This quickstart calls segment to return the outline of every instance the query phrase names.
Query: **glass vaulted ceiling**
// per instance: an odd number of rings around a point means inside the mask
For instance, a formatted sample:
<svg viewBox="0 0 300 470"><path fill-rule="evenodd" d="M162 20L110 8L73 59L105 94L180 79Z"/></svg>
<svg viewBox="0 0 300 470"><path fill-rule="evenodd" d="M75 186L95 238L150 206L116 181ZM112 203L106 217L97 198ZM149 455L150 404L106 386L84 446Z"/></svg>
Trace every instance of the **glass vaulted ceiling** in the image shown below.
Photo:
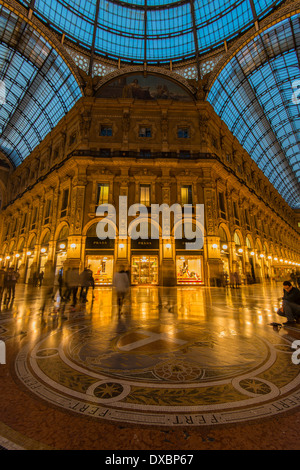
<svg viewBox="0 0 300 470"><path fill-rule="evenodd" d="M72 108L81 95L81 91L71 71L58 53L40 33L34 29L25 21L8 9L0 5L0 81L5 84L6 96L4 104L0 104L0 149L16 168L34 149L57 124L62 117Z"/></svg>
<svg viewBox="0 0 300 470"><path fill-rule="evenodd" d="M292 208L300 208L300 90L295 91L295 81L300 79L300 15L295 15L256 35L248 44L238 50L236 54L223 68L214 82L209 94L208 99L217 113L275 187Z"/></svg>
<svg viewBox="0 0 300 470"><path fill-rule="evenodd" d="M194 57L218 47L253 26L254 21L259 20L283 1L276 0L229 0L222 2L218 0L125 0L121 1L115 0L20 0L23 5L33 10L36 16L57 31L65 34L66 38L87 49L114 59L120 58L125 61L155 63Z"/></svg>

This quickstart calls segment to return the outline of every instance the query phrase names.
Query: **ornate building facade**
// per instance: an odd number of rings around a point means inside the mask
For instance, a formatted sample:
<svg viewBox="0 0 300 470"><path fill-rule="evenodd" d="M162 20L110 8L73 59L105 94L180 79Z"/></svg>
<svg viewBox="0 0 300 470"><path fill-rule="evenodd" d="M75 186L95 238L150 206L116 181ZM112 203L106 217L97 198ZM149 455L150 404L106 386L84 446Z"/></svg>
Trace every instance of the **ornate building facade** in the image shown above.
<svg viewBox="0 0 300 470"><path fill-rule="evenodd" d="M238 271L245 282L262 282L267 279L288 276L300 266L300 248L297 215L277 192L263 173L217 115L209 103L203 100L205 88L170 72L163 74L143 74L138 68L127 73L121 70L94 85L87 82L85 94L34 151L14 170L5 165L1 169L2 210L1 215L1 262L3 266L14 266L20 271L20 282L31 283L34 273L44 271L46 283L52 272L74 266L81 269L88 265L93 271L96 285L111 285L114 270L123 265L130 269L132 285L219 285L223 277ZM198 203L204 205L204 242L203 249L187 251L183 240L175 237L176 228L171 218L170 239L163 238L161 223L158 228L160 239L134 240L129 236L125 239L119 237L119 195L127 196L128 206L141 203L148 207L149 224L151 215L151 204L192 205L194 209L192 218L196 227L195 208ZM100 219L95 213L99 204L111 204L116 210L116 239L101 240L97 237L96 226ZM134 223L135 215L129 215L127 224Z"/></svg>

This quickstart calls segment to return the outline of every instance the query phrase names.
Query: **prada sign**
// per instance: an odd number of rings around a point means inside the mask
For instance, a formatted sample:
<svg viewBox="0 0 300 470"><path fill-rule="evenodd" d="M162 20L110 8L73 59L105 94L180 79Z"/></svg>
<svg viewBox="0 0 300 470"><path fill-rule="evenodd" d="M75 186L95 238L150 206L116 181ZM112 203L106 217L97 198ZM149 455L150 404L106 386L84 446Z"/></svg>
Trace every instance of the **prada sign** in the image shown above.
<svg viewBox="0 0 300 470"><path fill-rule="evenodd" d="M102 249L114 249L115 240L113 239L107 238L102 240L97 237L87 237L86 242L86 249L95 249L93 250Z"/></svg>
<svg viewBox="0 0 300 470"><path fill-rule="evenodd" d="M157 239L142 239L138 238L140 239L132 239L131 242L131 249L140 250L148 250L146 249L154 250L158 250L159 248L159 240Z"/></svg>

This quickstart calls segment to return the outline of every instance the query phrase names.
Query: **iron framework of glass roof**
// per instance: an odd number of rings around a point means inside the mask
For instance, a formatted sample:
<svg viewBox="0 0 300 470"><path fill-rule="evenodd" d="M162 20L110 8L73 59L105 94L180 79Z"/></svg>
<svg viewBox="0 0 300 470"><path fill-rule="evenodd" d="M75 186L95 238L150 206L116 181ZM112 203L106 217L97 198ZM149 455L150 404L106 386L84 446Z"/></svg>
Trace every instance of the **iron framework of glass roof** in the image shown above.
<svg viewBox="0 0 300 470"><path fill-rule="evenodd" d="M15 167L21 163L57 124L62 117L72 108L81 95L81 90L68 66L48 41L25 21L4 6L0 5L0 79L5 85L6 92L5 101L0 107L0 149L7 157Z"/></svg>
<svg viewBox="0 0 300 470"><path fill-rule="evenodd" d="M293 83L300 78L300 15L295 15L282 21L259 34L237 52L235 56L227 63L218 75L211 88L208 99L217 113L278 191L291 207L300 208L300 106L293 101Z"/></svg>
<svg viewBox="0 0 300 470"><path fill-rule="evenodd" d="M110 58L151 64L193 58L224 45L224 40L229 41L253 26L254 22L263 18L282 2L282 0L230 0L223 2L216 0L120 0L19 0L24 6L31 9L38 18L71 41L90 51Z"/></svg>

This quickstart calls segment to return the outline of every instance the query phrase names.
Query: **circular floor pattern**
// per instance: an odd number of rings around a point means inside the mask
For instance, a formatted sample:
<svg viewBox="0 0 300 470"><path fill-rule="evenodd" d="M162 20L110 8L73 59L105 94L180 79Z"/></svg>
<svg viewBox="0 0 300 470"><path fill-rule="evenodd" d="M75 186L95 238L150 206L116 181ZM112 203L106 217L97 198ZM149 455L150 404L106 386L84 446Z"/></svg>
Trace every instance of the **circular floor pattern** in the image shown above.
<svg viewBox="0 0 300 470"><path fill-rule="evenodd" d="M65 322L62 327L27 342L17 355L15 363L17 378L35 395L51 404L78 414L101 419L130 423L166 426L189 426L227 424L272 416L298 406L300 402L300 381L299 366L292 364L290 342L268 327L237 327L219 321L201 323L184 319L166 323L156 320L136 322L125 317L108 324L92 323L83 318Z"/></svg>

